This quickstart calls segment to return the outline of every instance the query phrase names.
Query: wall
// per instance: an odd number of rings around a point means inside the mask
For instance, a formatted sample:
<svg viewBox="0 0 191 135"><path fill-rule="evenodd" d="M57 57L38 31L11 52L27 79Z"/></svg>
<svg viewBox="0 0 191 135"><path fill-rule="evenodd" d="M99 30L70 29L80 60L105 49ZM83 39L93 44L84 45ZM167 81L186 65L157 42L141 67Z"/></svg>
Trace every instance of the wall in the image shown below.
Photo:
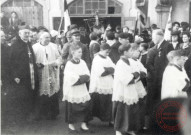
<svg viewBox="0 0 191 135"><path fill-rule="evenodd" d="M157 4L157 0L149 0L148 7L148 17L150 17L150 24L155 24L153 23L157 24L157 11L156 13L155 8Z"/></svg>
<svg viewBox="0 0 191 135"><path fill-rule="evenodd" d="M189 2L191 2L191 0L173 0L172 6L173 4L172 17L172 21L176 21L180 22L184 21L189 22Z"/></svg>

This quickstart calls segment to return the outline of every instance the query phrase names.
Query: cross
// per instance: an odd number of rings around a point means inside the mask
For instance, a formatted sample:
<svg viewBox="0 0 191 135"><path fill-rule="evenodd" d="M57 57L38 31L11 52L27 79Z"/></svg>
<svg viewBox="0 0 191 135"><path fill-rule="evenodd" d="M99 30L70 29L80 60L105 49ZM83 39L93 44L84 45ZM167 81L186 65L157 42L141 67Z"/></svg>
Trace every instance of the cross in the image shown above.
<svg viewBox="0 0 191 135"><path fill-rule="evenodd" d="M30 52L28 52L28 53L28 54L30 58L32 53Z"/></svg>

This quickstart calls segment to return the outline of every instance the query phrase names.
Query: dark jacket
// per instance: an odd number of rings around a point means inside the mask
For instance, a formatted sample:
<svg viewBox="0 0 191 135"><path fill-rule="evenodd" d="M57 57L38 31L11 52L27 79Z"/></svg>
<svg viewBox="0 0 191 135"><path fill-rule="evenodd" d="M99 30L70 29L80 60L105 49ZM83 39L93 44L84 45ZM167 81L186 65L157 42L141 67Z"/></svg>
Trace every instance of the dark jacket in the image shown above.
<svg viewBox="0 0 191 135"><path fill-rule="evenodd" d="M161 86L162 79L163 73L168 63L167 56L168 53L173 50L173 46L168 42L164 40L160 46L161 47L157 48L157 45L156 45L148 51L147 58L146 66L148 71L148 79L154 80L153 79L156 81L156 84L154 85Z"/></svg>
<svg viewBox="0 0 191 135"><path fill-rule="evenodd" d="M178 41L178 43L175 48L173 47L173 50L176 50L181 49L181 45ZM173 45L171 42L172 47Z"/></svg>
<svg viewBox="0 0 191 135"><path fill-rule="evenodd" d="M185 69L190 80L191 80L191 54L190 54L187 61L186 61L185 65ZM191 85L188 91L189 98L190 97L191 97Z"/></svg>
<svg viewBox="0 0 191 135"><path fill-rule="evenodd" d="M10 46L9 46L6 44L1 44L1 78L3 86L6 82L6 85L10 80L11 75L10 77L10 70L11 72L10 67L10 48L11 50Z"/></svg>
<svg viewBox="0 0 191 135"><path fill-rule="evenodd" d="M169 51L173 50L173 46L168 43L168 42L164 40L158 49L156 45L148 51L147 57L146 66L148 72L147 73L147 88L148 92L147 95L148 95L146 103L147 103L147 113L152 113L153 110L156 105L161 99L161 89L163 73L168 63L167 57L166 57Z"/></svg>
<svg viewBox="0 0 191 135"><path fill-rule="evenodd" d="M111 47L111 51L109 55L109 56L113 62L115 65L120 58L120 55L118 49L121 44L120 42L116 41Z"/></svg>
<svg viewBox="0 0 191 135"><path fill-rule="evenodd" d="M11 60L11 67L12 79L19 78L20 80L20 85L24 86L29 89L31 89L31 82L30 71L29 60L28 47L29 47L31 54L32 52L31 56L33 59L32 64L33 62L34 68L35 86L36 90L38 87L38 83L37 70L37 66L36 66L34 53L31 45L28 41L28 43L26 43L19 38L17 38L17 40L12 44L11 49L11 57L10 62Z"/></svg>

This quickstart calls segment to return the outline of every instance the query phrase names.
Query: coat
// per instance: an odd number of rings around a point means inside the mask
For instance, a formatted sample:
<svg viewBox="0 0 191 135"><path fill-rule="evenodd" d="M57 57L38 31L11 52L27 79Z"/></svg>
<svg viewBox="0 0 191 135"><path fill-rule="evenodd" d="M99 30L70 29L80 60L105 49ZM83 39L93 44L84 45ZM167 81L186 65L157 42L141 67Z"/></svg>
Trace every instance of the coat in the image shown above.
<svg viewBox="0 0 191 135"><path fill-rule="evenodd" d="M32 88L31 83L30 72L29 61L29 57L27 45L29 47L33 60L34 69L35 85L36 90L38 87L37 67L35 63L35 59L33 50L31 45L28 41L28 43L26 43L19 38L18 37L11 47L11 59L10 57L11 66L12 80L16 79L14 78L19 78L20 80L20 85L24 86L25 88L30 89Z"/></svg>
<svg viewBox="0 0 191 135"><path fill-rule="evenodd" d="M158 50L156 45L148 51L147 58L146 66L148 70L148 77L149 81L150 79L155 80L157 86L161 86L162 78L163 73L168 63L167 56L168 53L173 50L173 46L168 42L164 40L160 46Z"/></svg>
<svg viewBox="0 0 191 135"><path fill-rule="evenodd" d="M166 57L169 51L173 50L173 46L169 44L170 43L164 40L158 49L156 45L148 51L147 58L146 67L148 72L147 77L147 88L148 92L147 103L147 110L150 115L153 110L156 104L160 101L161 97L161 89L163 73L168 63L167 57Z"/></svg>

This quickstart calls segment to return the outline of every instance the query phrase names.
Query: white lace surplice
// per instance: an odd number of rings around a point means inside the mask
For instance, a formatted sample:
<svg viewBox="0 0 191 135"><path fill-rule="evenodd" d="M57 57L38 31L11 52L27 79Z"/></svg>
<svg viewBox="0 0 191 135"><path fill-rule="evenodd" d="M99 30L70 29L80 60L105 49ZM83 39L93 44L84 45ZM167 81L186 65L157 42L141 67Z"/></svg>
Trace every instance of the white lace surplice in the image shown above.
<svg viewBox="0 0 191 135"><path fill-rule="evenodd" d="M33 48L36 60L36 63L40 64L40 63L44 65L44 67L40 68L38 68L39 86L40 95L46 95L51 96L58 92L60 88L59 81L59 69L61 62L61 58L58 51L57 46L56 44L50 43L46 46L43 46L39 43L35 43L37 44L33 45Z"/></svg>
<svg viewBox="0 0 191 135"><path fill-rule="evenodd" d="M85 83L80 85L73 86L78 80L80 77L80 75L90 75L88 68L84 60L80 60L80 62L79 64L75 64L70 61L67 62L64 72L64 76L63 93L63 101L67 101L71 103L85 103L85 102L90 100L90 96Z"/></svg>
<svg viewBox="0 0 191 135"><path fill-rule="evenodd" d="M115 65L114 64L109 57L103 58L99 55L95 56L95 57L93 61L91 72L90 85L90 91L88 92L93 93L97 93L106 95L108 94L112 94L113 92L113 79L112 75L108 75L103 77L101 75L105 70L104 71L104 67L113 67L114 69Z"/></svg>
<svg viewBox="0 0 191 135"><path fill-rule="evenodd" d="M135 84L129 84L130 82L133 78L134 77L132 73L132 68L122 60L120 59L117 63L115 69L114 77L114 81L113 92L112 101L118 101L124 103L128 105L136 104L137 103L139 99L138 92L137 92Z"/></svg>

